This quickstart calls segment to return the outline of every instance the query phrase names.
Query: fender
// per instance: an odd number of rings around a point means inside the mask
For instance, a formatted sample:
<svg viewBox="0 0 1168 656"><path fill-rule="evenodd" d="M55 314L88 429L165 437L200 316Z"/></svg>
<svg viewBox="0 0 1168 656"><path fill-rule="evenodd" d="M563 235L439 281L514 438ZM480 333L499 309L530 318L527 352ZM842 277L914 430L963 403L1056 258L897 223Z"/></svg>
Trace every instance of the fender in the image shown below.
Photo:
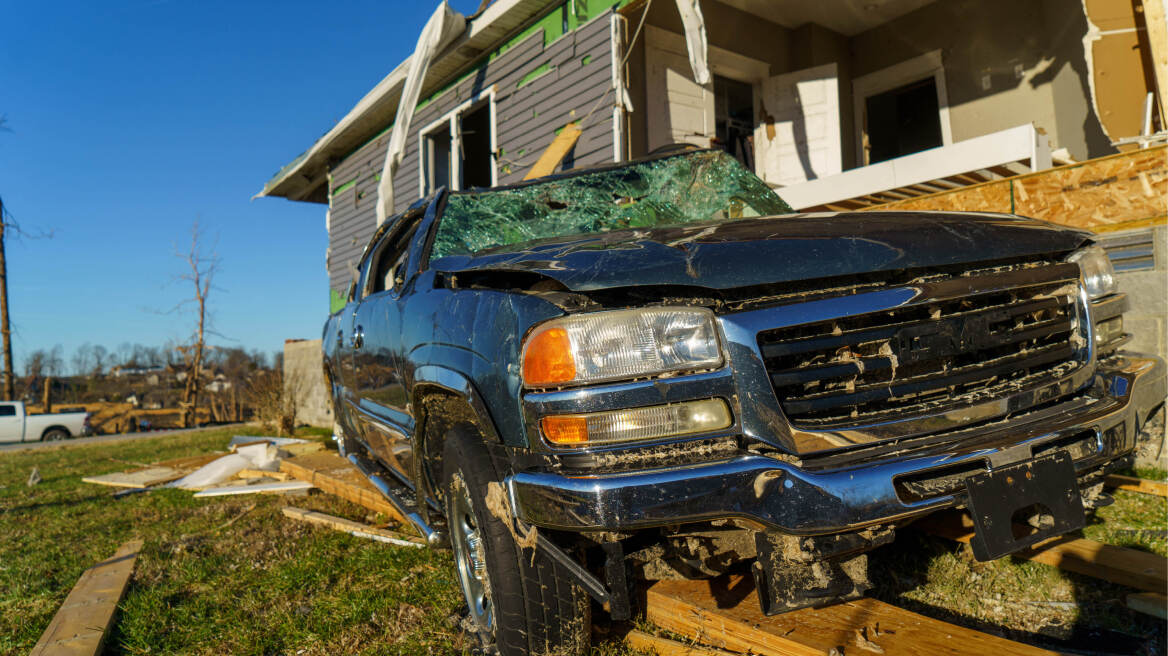
<svg viewBox="0 0 1168 656"><path fill-rule="evenodd" d="M466 400L478 420L480 427L488 441L502 443L495 422L473 383L461 372L439 365L424 365L413 370L413 384L411 392L413 407L417 408L421 390L436 387L456 395ZM416 449L418 436L415 429L414 440Z"/></svg>

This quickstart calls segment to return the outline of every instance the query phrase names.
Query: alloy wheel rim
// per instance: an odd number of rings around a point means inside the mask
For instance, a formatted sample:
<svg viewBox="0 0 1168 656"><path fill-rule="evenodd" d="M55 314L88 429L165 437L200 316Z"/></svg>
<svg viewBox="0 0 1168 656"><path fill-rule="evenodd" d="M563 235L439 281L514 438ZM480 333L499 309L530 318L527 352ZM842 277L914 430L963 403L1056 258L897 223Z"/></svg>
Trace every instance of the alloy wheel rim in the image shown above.
<svg viewBox="0 0 1168 656"><path fill-rule="evenodd" d="M471 618L480 629L487 632L492 630L494 621L489 582L486 569L484 538L477 524L473 513L468 489L460 476L455 475L451 492L451 534L458 578L470 611Z"/></svg>

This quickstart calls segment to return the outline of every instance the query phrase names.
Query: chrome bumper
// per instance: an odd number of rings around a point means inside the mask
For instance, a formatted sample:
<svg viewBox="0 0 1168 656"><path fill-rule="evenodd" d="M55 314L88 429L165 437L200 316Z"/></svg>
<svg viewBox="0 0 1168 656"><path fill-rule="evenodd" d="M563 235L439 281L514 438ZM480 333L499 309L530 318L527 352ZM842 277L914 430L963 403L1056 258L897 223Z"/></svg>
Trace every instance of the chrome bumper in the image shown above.
<svg viewBox="0 0 1168 656"><path fill-rule="evenodd" d="M969 436L943 452L904 454L827 470L814 470L763 455L744 452L732 458L683 466L596 475L573 476L539 471L522 471L505 478L516 518L537 526L572 531L637 529L727 518L745 519L782 532L813 535L848 531L869 525L890 523L961 503L957 495L940 496L917 502L906 502L897 495L894 479L940 467L983 463L988 470L1033 457L1033 448L1093 430L1097 450L1075 462L1076 470L1086 472L1132 452L1139 428L1151 410L1164 401L1167 392L1164 361L1154 357L1124 354L1098 364L1096 387L1069 401L1018 418L967 431Z"/></svg>

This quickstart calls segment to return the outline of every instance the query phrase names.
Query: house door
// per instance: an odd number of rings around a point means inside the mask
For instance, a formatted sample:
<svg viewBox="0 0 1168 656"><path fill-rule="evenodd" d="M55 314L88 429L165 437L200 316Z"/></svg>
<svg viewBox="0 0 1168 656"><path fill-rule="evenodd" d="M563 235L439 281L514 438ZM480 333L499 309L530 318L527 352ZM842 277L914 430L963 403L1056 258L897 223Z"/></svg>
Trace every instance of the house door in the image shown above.
<svg viewBox="0 0 1168 656"><path fill-rule="evenodd" d="M767 182L785 186L840 173L842 168L837 64L831 63L769 78L762 83L760 105L754 140L759 173Z"/></svg>

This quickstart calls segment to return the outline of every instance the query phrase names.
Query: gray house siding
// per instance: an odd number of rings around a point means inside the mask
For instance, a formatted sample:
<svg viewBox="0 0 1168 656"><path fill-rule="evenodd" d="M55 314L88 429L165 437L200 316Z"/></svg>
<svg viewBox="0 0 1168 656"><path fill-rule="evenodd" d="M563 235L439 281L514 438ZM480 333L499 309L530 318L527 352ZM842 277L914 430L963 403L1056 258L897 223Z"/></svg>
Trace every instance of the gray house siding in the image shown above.
<svg viewBox="0 0 1168 656"><path fill-rule="evenodd" d="M613 161L612 92L601 102L611 86L610 10L545 46L542 30L534 33L421 107L413 116L405 154L394 179L395 212L401 210L420 197L418 137L422 130L477 94L494 87L496 108L496 144L502 156L496 158L497 180L500 185L518 182L556 135L556 130L571 121L581 121L595 106L573 151L565 158L563 169L595 166ZM329 285L337 294L344 294L363 249L376 227L375 208L378 181L390 135L387 130L330 169ZM524 78L546 64L548 71L520 86Z"/></svg>

